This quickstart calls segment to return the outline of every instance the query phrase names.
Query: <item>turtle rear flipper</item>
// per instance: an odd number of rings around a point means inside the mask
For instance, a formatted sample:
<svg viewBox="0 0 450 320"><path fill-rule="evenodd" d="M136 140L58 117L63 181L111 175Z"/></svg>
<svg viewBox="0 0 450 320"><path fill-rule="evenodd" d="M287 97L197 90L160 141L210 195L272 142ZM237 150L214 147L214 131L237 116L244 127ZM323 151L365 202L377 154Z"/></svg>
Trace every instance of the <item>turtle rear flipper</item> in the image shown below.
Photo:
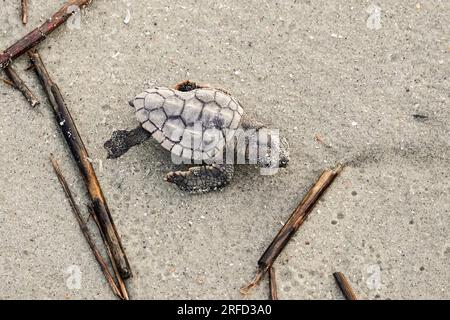
<svg viewBox="0 0 450 320"><path fill-rule="evenodd" d="M140 144L151 137L151 134L141 126L139 126L132 130L118 130L113 132L111 139L110 139L104 143L104 148L107 150L109 159L113 159L117 158L121 156L125 153L132 147L136 145Z"/></svg>
<svg viewBox="0 0 450 320"><path fill-rule="evenodd" d="M213 164L212 165L198 166L192 167L187 171L169 172L166 177L166 181L176 184L181 190L196 193L204 193L222 188L229 184L234 174L234 166L230 164L223 165Z"/></svg>
<svg viewBox="0 0 450 320"><path fill-rule="evenodd" d="M212 86L206 83L199 83L188 80L184 80L176 84L173 88L176 90L184 92L193 91L191 90L206 88L213 88ZM228 95L232 96L231 95L228 91L220 88L214 88L221 91Z"/></svg>
<svg viewBox="0 0 450 320"><path fill-rule="evenodd" d="M174 89L179 91L186 92L200 88L204 88L209 86L205 85L198 84L195 82L189 80L185 80L178 83L174 86Z"/></svg>

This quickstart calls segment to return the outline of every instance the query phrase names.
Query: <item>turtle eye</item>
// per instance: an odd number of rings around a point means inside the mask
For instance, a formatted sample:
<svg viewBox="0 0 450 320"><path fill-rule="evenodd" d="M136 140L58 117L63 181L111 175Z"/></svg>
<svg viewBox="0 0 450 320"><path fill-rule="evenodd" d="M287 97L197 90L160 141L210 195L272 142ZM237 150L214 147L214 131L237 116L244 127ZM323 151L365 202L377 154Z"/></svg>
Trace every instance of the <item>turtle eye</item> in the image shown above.
<svg viewBox="0 0 450 320"><path fill-rule="evenodd" d="M284 158L280 160L279 163L279 167L283 168L287 167L289 160L286 158Z"/></svg>

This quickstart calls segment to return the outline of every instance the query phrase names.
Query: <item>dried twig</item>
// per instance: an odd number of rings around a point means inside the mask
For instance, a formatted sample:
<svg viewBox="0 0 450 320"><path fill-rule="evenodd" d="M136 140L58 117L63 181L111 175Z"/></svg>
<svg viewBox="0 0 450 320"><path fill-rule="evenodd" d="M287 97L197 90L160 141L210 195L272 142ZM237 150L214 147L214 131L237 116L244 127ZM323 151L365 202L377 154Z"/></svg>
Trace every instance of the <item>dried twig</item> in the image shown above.
<svg viewBox="0 0 450 320"><path fill-rule="evenodd" d="M9 78L13 84L14 87L20 91L30 104L32 108L40 104L39 100L37 98L31 91L27 85L25 83L19 76L16 71L11 67L13 66L9 66L4 69L6 74Z"/></svg>
<svg viewBox="0 0 450 320"><path fill-rule="evenodd" d="M28 23L28 0L21 0L22 17L22 21L24 25Z"/></svg>
<svg viewBox="0 0 450 320"><path fill-rule="evenodd" d="M13 86L11 87L16 88L15 84L11 81L3 78L1 78L1 81L8 85Z"/></svg>
<svg viewBox="0 0 450 320"><path fill-rule="evenodd" d="M340 164L335 170L325 170L317 181L294 211L288 220L280 230L272 242L258 261L258 269L255 278L247 285L241 288L241 293L245 295L249 292L249 290L257 285L265 274L273 264L278 256L282 251L289 241L306 219L308 215L311 211L315 204L334 179L341 171L343 167Z"/></svg>
<svg viewBox="0 0 450 320"><path fill-rule="evenodd" d="M69 17L76 13L74 9L75 7L82 8L90 4L93 0L69 0L49 19L39 27L29 33L0 54L0 68L4 68L10 64L15 59L19 57L38 44L46 38L51 33L67 21Z"/></svg>
<svg viewBox="0 0 450 320"><path fill-rule="evenodd" d="M58 86L53 82L46 69L39 55L36 51L30 51L29 55L32 62L35 66L35 70L42 83L54 112L55 117L82 175L92 202L96 216L110 247L116 265L121 274L122 278L126 279L132 276L132 272L111 215L99 183L96 174L90 161L88 153L69 110L66 105Z"/></svg>
<svg viewBox="0 0 450 320"><path fill-rule="evenodd" d="M275 270L273 266L272 265L269 269L269 277L270 295L270 299L273 300L278 300L277 286L276 281L276 275Z"/></svg>
<svg viewBox="0 0 450 320"><path fill-rule="evenodd" d="M357 297L352 288L349 282L343 273L339 272L334 272L333 275L339 287L347 300L357 300Z"/></svg>
<svg viewBox="0 0 450 320"><path fill-rule="evenodd" d="M93 253L102 271L114 294L120 299L124 299L115 282L113 277L110 272L105 261L96 246L95 243L91 237L88 229L86 224L74 199L70 189L61 171L57 162L51 154L50 158L55 174L56 174L69 202L73 212L76 218L81 230Z"/></svg>
<svg viewBox="0 0 450 320"><path fill-rule="evenodd" d="M124 299L125 300L129 300L129 296L125 283L122 278L119 271L118 270L116 265L114 262L114 258L111 252L111 250L107 240L102 230L98 220L95 214L93 207L89 205L88 208L90 215L94 221L97 226L98 229L102 239L105 246L106 251L110 261L113 268L114 273L116 277L118 284L120 290Z"/></svg>

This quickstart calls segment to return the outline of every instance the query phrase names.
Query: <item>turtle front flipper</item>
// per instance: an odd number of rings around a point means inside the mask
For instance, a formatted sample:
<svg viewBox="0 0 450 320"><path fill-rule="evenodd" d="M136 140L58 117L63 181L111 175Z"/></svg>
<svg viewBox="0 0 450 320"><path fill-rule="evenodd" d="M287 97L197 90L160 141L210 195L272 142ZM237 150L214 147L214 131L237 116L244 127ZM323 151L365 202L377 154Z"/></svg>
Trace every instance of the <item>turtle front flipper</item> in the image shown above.
<svg viewBox="0 0 450 320"><path fill-rule="evenodd" d="M166 177L166 181L176 184L181 190L196 193L204 193L223 188L230 183L234 173L234 166L230 164L223 165L213 164L212 165L198 166L192 167L186 171L169 172Z"/></svg>

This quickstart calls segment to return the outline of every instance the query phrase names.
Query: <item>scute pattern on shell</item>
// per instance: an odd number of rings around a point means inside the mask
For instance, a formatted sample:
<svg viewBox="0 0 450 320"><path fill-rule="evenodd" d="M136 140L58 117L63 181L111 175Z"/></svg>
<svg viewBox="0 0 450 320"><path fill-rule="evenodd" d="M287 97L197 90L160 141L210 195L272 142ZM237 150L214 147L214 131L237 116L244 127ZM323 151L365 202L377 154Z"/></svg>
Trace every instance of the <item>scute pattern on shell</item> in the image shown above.
<svg viewBox="0 0 450 320"><path fill-rule="evenodd" d="M151 133L153 138L165 148L170 151L176 156L199 161L211 158L221 153L226 142L232 135L226 134L239 127L243 111L241 105L233 97L219 89L207 88L197 89L185 92L163 87L154 87L134 97L133 104L136 110L136 116L142 127Z"/></svg>

